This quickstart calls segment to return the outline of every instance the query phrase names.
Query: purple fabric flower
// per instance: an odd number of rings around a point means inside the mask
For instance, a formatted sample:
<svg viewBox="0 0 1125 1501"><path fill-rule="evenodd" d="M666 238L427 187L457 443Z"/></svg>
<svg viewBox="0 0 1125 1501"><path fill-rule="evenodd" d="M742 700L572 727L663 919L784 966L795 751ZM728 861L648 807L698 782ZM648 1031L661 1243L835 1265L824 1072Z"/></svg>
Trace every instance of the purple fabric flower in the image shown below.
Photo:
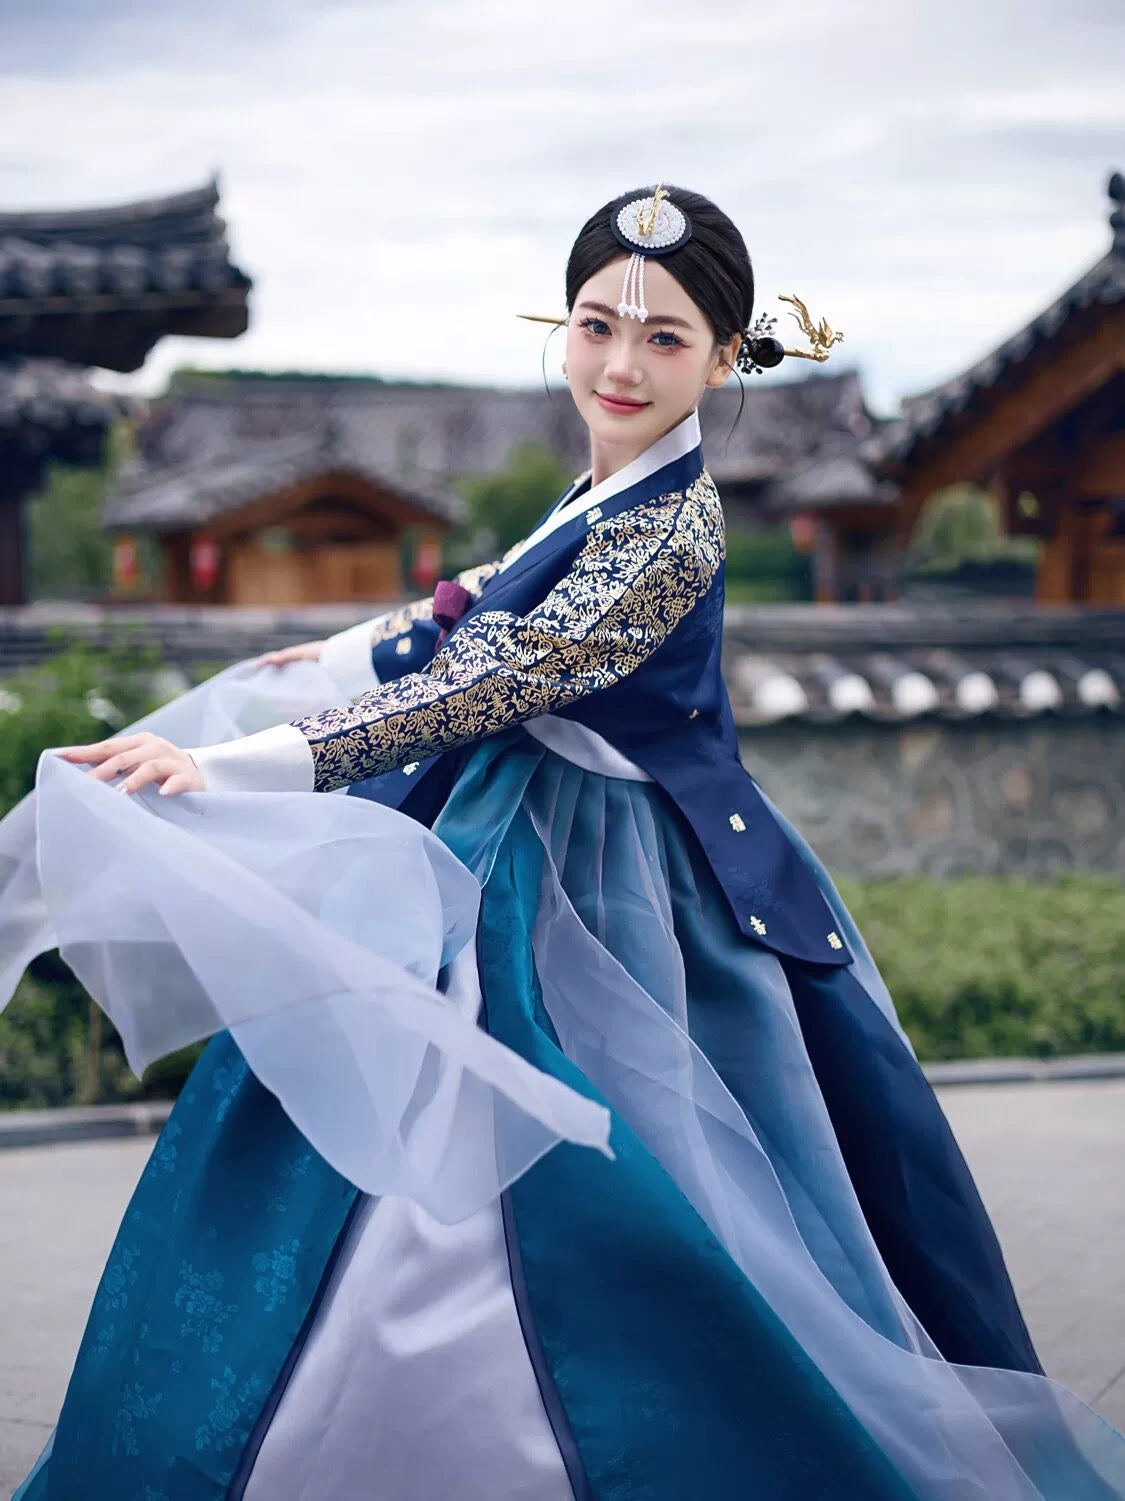
<svg viewBox="0 0 1125 1501"><path fill-rule="evenodd" d="M432 609L433 620L442 628L439 642L443 640L464 615L473 602L473 595L462 586L454 582L443 580L438 583L434 591Z"/></svg>

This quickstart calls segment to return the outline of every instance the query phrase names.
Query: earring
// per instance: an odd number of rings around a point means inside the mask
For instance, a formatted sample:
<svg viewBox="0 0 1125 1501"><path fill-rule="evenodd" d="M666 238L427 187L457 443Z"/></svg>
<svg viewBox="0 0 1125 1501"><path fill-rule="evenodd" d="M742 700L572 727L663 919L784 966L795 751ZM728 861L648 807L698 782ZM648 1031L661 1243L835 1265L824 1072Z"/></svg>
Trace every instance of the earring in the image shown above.
<svg viewBox="0 0 1125 1501"><path fill-rule="evenodd" d="M565 381L568 379L567 363L564 360L561 367L561 372Z"/></svg>

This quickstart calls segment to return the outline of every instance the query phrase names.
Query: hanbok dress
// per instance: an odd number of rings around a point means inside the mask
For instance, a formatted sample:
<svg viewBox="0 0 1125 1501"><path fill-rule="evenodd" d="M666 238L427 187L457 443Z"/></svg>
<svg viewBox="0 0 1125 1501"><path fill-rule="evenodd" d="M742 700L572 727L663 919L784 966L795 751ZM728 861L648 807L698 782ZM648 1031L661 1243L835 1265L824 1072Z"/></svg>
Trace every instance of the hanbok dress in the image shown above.
<svg viewBox="0 0 1125 1501"><path fill-rule="evenodd" d="M319 667L231 671L155 716L150 726L195 750L209 791L176 799L127 798L47 755L35 797L0 828L0 983L53 941L116 1021L135 1066L191 1038L214 1034L155 1146L108 1257L56 1430L18 1501L352 1501L725 1501L730 1498L1104 1501L1125 1495L1125 1440L1041 1371L982 1203L861 937L817 858L743 768L720 666L725 531L693 415L603 484L578 481L519 549L425 601L333 638Z"/></svg>

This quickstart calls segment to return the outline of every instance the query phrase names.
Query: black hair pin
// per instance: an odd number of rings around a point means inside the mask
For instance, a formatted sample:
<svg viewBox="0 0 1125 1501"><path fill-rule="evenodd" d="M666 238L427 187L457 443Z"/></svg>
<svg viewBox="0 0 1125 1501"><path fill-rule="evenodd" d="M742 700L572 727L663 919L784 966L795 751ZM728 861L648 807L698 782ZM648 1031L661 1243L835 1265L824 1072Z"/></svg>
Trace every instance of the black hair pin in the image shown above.
<svg viewBox="0 0 1125 1501"><path fill-rule="evenodd" d="M776 318L764 314L745 332L736 361L737 368L744 373L763 373L764 369L776 367L787 356L823 363L829 359L831 348L844 341L844 332L832 329L825 318L815 325L805 305L796 295L779 295L778 300L791 304L795 310L790 315L798 322L811 347L806 350L785 347L773 332L776 326Z"/></svg>
<svg viewBox="0 0 1125 1501"><path fill-rule="evenodd" d="M743 374L762 374L766 368L773 368L780 364L786 353L783 344L772 334L777 321L774 316L763 314L744 333L735 361L736 368Z"/></svg>

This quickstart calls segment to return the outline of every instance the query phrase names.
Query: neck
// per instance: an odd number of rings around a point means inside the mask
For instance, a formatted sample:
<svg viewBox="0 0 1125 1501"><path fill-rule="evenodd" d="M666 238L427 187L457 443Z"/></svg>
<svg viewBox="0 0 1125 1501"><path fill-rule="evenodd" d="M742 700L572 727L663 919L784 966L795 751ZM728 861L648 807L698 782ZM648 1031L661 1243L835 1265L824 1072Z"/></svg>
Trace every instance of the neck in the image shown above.
<svg viewBox="0 0 1125 1501"><path fill-rule="evenodd" d="M682 422L689 414L685 413L652 440L641 446L625 443L615 444L601 439L591 433L590 437L591 469L591 486L598 485L629 465Z"/></svg>

